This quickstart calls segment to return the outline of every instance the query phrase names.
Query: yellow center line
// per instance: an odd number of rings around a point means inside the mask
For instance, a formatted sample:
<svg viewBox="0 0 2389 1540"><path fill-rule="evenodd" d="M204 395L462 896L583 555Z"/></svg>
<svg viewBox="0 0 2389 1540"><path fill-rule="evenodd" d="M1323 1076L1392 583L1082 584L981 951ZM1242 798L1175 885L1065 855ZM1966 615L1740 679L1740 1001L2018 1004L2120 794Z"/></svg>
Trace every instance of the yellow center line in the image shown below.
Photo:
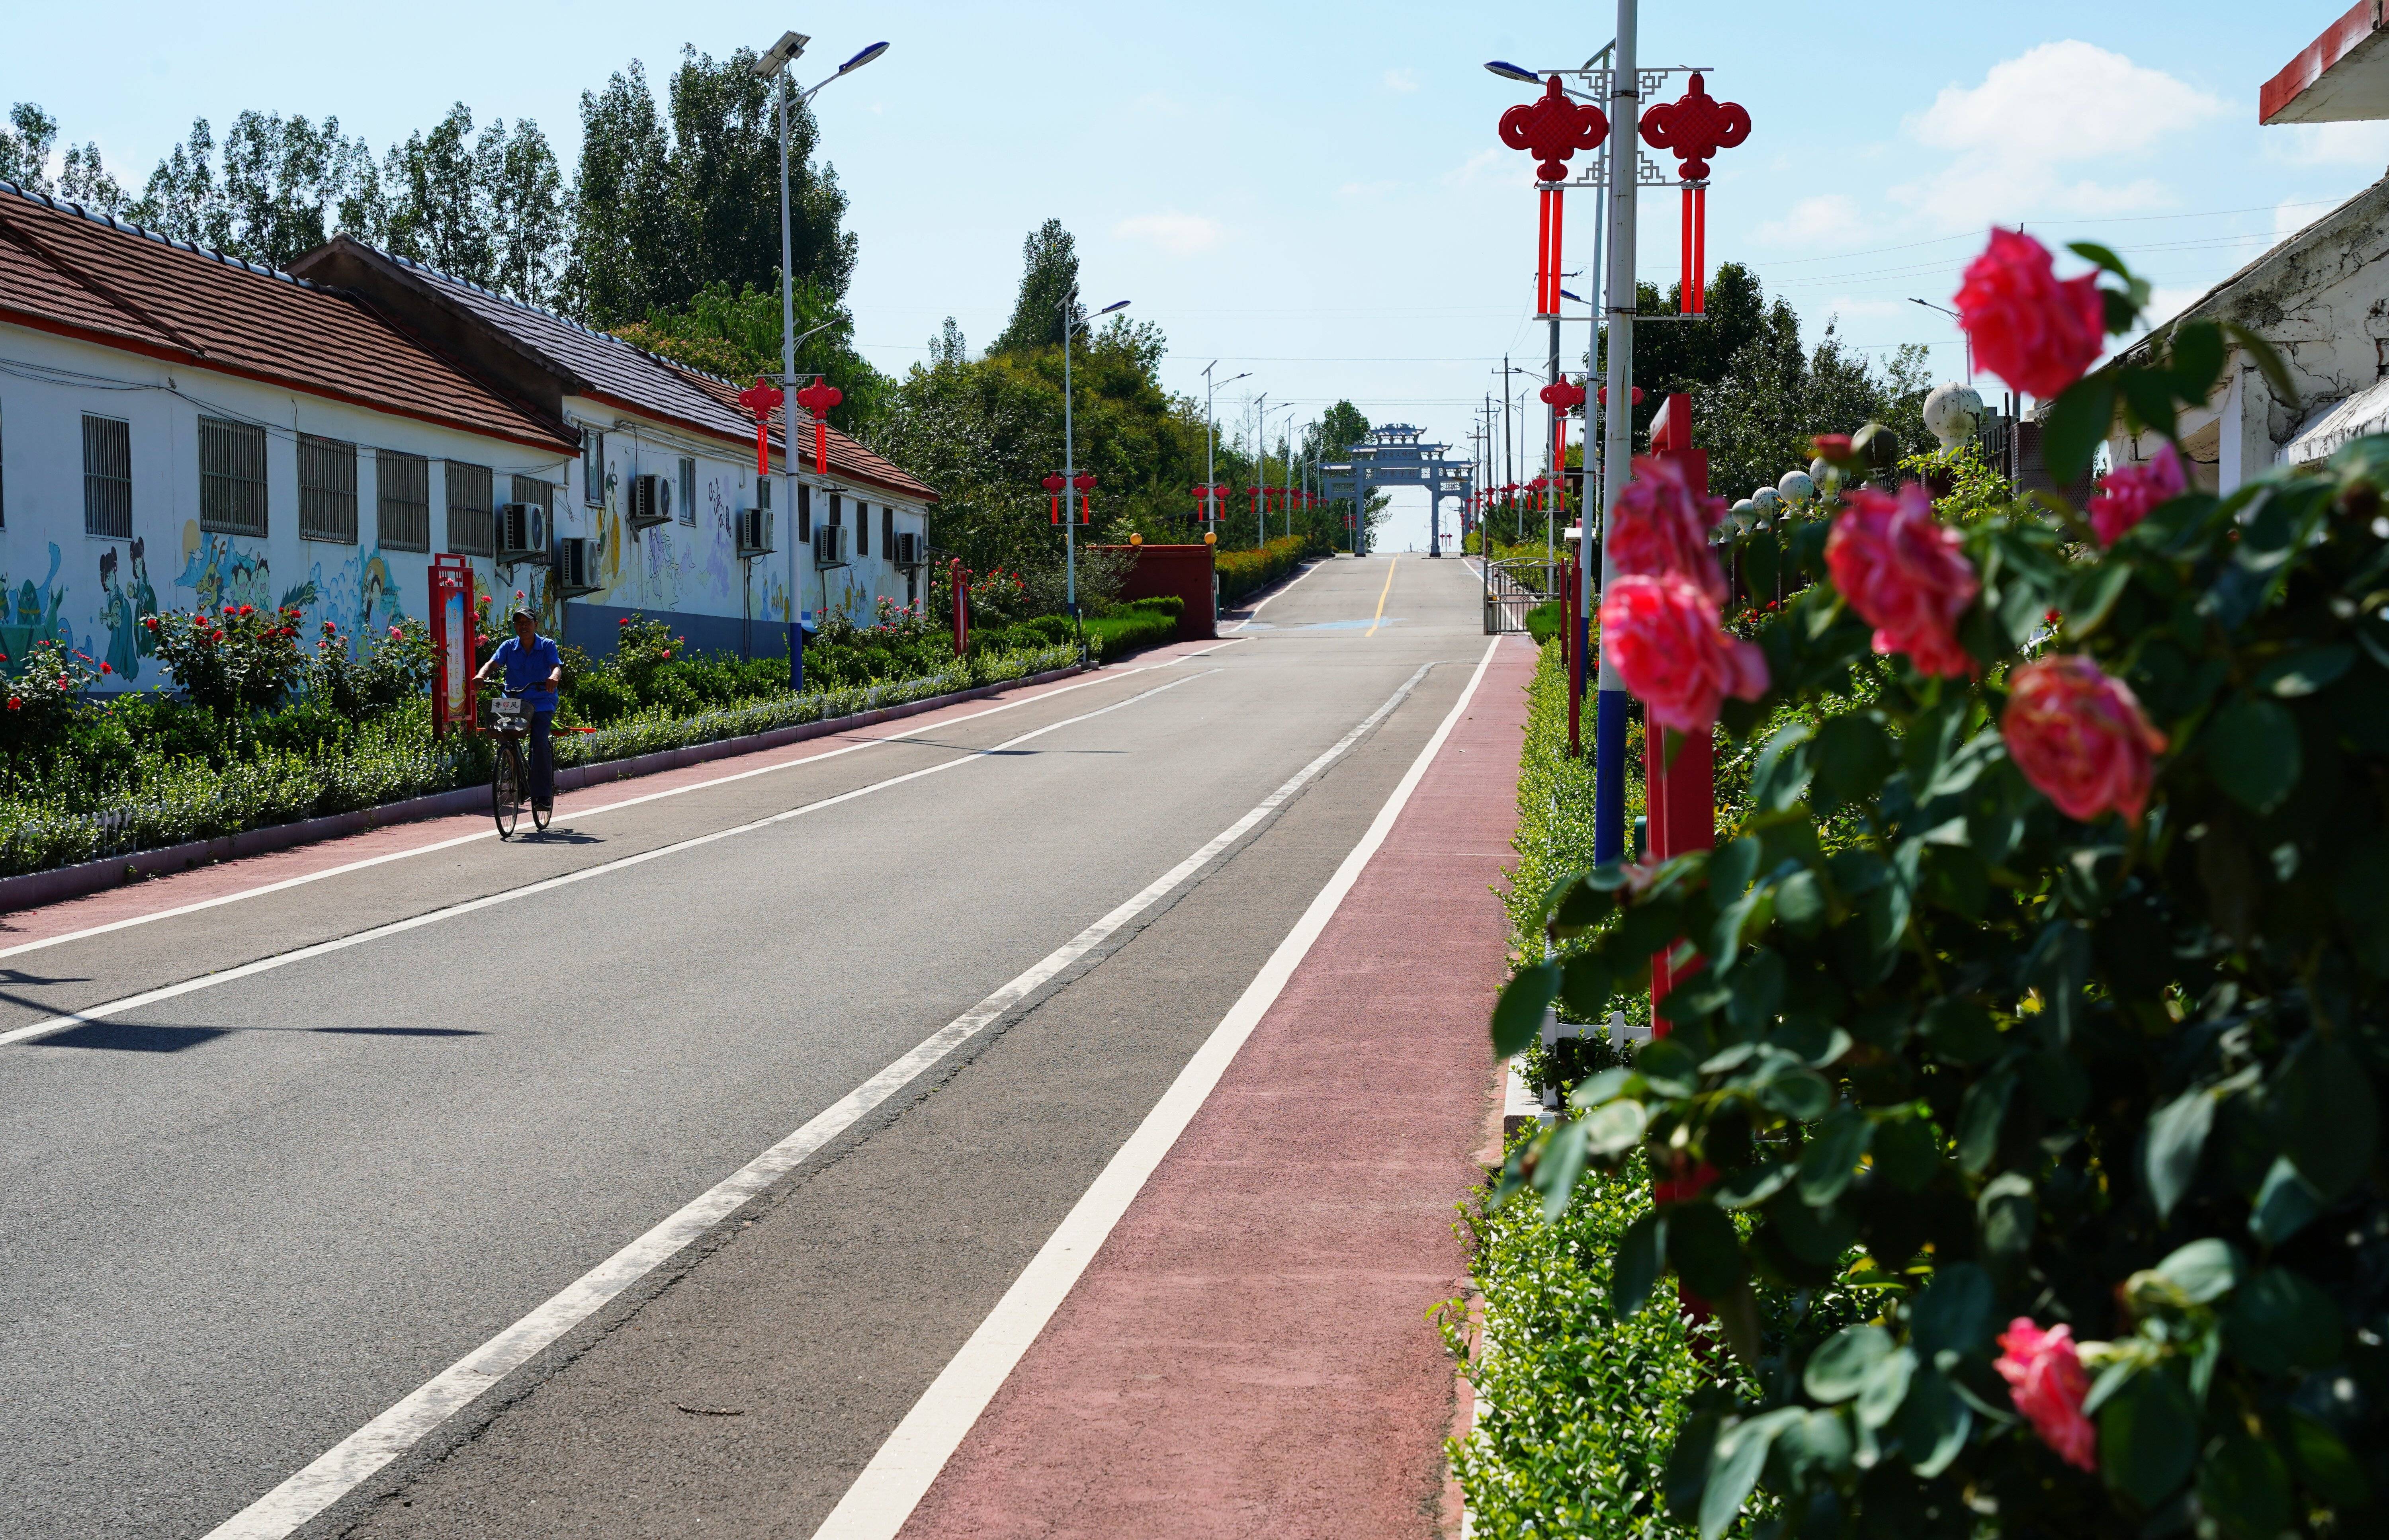
<svg viewBox="0 0 2389 1540"><path fill-rule="evenodd" d="M1389 557L1387 577L1378 601L1373 621L1364 637L1373 636L1382 622L1386 598L1389 593L1396 567L1393 559Z"/></svg>

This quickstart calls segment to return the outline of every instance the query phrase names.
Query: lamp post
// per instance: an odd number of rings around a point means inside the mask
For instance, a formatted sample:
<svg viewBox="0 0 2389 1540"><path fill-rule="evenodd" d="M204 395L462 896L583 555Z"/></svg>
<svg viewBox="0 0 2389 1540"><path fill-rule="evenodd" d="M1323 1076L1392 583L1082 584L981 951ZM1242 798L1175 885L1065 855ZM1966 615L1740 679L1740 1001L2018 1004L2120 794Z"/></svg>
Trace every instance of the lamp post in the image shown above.
<svg viewBox="0 0 2389 1540"><path fill-rule="evenodd" d="M791 31L785 32L753 65L755 74L774 82L780 156L779 175L783 303L783 363L782 393L784 472L784 503L793 515L797 495L798 453L793 437L797 406L795 361L798 339L794 325L790 191L789 101L786 70L803 52L810 37ZM797 573L796 541L791 541L789 555L790 591L787 619L791 688L802 687L802 584ZM845 61L832 75L798 95L800 108L829 83L881 57L890 45L884 41L869 45ZM826 465L817 465L817 473L826 475Z"/></svg>
<svg viewBox="0 0 2389 1540"><path fill-rule="evenodd" d="M1266 488L1266 449L1265 427L1267 413L1265 392L1256 399L1256 451L1253 486ZM1262 499L1256 497L1255 503L1257 521L1257 550L1266 545L1266 515Z"/></svg>
<svg viewBox="0 0 2389 1540"><path fill-rule="evenodd" d="M1078 298L1075 286L1059 299L1063 336L1063 354L1065 373L1065 481L1075 480L1070 350L1072 335L1093 319L1123 310L1131 301L1124 299L1111 304L1083 319L1074 318L1072 311ZM1075 525L1066 518L1066 598L1076 632L1079 629L1080 617L1075 588Z"/></svg>
<svg viewBox="0 0 2389 1540"><path fill-rule="evenodd" d="M1226 380L1214 383L1212 376L1219 361L1215 360L1202 372L1207 383L1206 408L1207 439L1207 463L1206 484L1213 489L1213 495L1207 502L1208 521L1216 528L1219 515L1215 456L1216 437L1213 401L1218 386L1231 384L1250 376L1250 372L1242 373Z"/></svg>

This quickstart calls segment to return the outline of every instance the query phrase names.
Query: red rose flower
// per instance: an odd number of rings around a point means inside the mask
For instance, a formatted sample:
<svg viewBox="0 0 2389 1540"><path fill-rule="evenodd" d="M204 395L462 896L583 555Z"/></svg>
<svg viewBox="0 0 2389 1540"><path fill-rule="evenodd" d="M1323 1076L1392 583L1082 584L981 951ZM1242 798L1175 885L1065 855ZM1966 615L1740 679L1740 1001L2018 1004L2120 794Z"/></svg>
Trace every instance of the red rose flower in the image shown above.
<svg viewBox="0 0 2389 1540"><path fill-rule="evenodd" d="M246 617L253 614L253 609L251 605L245 604L240 605L237 612L240 617Z"/></svg>
<svg viewBox="0 0 2389 1540"><path fill-rule="evenodd" d="M100 671L103 675L112 674L112 666L103 660L99 666Z"/></svg>
<svg viewBox="0 0 2389 1540"><path fill-rule="evenodd" d="M2130 688L2082 655L2060 655L2025 665L2012 675L2010 700L1999 725L2010 756L2027 781L2069 817L2086 822L2112 809L2135 825L2140 821L2151 788L2153 756L2166 747L2166 739L2147 719Z"/></svg>
<svg viewBox="0 0 2389 1540"><path fill-rule="evenodd" d="M1706 732L1715 723L1723 696L1752 700L1764 694L1769 680L1763 653L1755 643L1731 638L1719 630L1718 605L1696 581L1678 574L1622 576L1614 581L1600 606L1600 635L1614 653L1621 680L1644 703L1653 720L1681 732Z"/></svg>
<svg viewBox="0 0 2389 1540"><path fill-rule="evenodd" d="M2081 1411L2089 1384L2068 1326L2061 1324L2044 1331L2028 1317L2018 1317L1998 1340L2004 1352L1994 1366L2010 1386L2012 1402L2048 1445L2070 1465L2095 1473L2097 1432Z"/></svg>
<svg viewBox="0 0 2389 1540"><path fill-rule="evenodd" d="M1835 586L1859 616L1875 628L1872 644L1878 655L1905 651L1920 672L1953 677L1976 671L1974 661L1955 639L1956 623L1980 590L1979 579L1961 551L1958 534L1935 521L1929 493L1920 483L1904 484L1897 497L1870 489L1857 490L1833 525L1825 548L1828 566Z"/></svg>
<svg viewBox="0 0 2389 1540"><path fill-rule="evenodd" d="M211 640L219 642L224 640L225 634L222 630L216 630L211 634Z"/></svg>
<svg viewBox="0 0 2389 1540"><path fill-rule="evenodd" d="M2052 256L2040 242L2021 233L1993 228L1987 248L1968 266L1953 303L1982 366L2003 379L2017 391L2049 401L2061 394L2096 361L2104 346L2104 302L2093 273L2062 282L2054 277Z"/></svg>
<svg viewBox="0 0 2389 1540"><path fill-rule="evenodd" d="M1852 454L1852 436L1846 434L1822 434L1812 436L1811 443L1814 455L1831 461L1847 460Z"/></svg>
<svg viewBox="0 0 2389 1540"><path fill-rule="evenodd" d="M1655 575L1671 572L1693 580L1713 602L1721 605L1728 596L1727 585L1706 538L1728 504L1692 486L1680 461L1638 455L1632 463L1630 482L1620 490L1612 517L1609 550L1617 575Z"/></svg>
<svg viewBox="0 0 2389 1540"><path fill-rule="evenodd" d="M2156 507L2178 496L2188 488L2187 476L2172 442L2162 442L2154 455L2147 462L2116 467L2102 477L2088 510L2098 543L2107 548Z"/></svg>
<svg viewBox="0 0 2389 1540"><path fill-rule="evenodd" d="M7 701L7 709L14 711L21 708L22 702L20 698L16 696L10 696Z"/></svg>

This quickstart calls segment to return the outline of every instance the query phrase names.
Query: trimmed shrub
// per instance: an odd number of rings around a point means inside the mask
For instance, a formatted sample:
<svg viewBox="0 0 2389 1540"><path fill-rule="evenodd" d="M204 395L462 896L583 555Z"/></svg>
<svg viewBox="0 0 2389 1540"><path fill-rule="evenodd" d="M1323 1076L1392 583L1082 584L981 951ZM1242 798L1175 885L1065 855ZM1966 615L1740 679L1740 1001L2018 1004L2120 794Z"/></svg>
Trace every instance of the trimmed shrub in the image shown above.
<svg viewBox="0 0 2389 1540"><path fill-rule="evenodd" d="M1284 578L1301 564L1309 548L1300 537L1283 537L1271 541L1258 549L1220 552L1215 555L1215 572L1218 579L1220 603L1224 605Z"/></svg>

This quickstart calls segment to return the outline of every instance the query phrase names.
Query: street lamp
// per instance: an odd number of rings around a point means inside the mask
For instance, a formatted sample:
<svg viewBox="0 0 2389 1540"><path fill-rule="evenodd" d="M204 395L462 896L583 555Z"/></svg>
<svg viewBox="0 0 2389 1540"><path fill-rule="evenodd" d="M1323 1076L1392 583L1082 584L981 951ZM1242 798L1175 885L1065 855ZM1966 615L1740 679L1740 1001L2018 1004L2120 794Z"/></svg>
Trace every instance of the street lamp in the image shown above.
<svg viewBox="0 0 2389 1540"><path fill-rule="evenodd" d="M811 38L790 30L759 57L752 68L758 76L774 82L780 153L780 185L783 307L783 363L782 391L785 507L791 513L791 533L797 499L798 453L793 437L796 410L796 347L798 340L794 327L787 67L801 56ZM790 597L787 620L791 689L802 688L802 586L797 571L796 541L791 539L789 551ZM806 105L828 83L878 58L890 45L885 41L873 44L849 58L829 77L798 95L798 107ZM817 473L826 478L826 462L817 465ZM805 335L826 329L827 323Z"/></svg>
<svg viewBox="0 0 2389 1540"><path fill-rule="evenodd" d="M1075 286L1059 299L1063 331L1063 352L1065 371L1065 479L1075 480L1070 353L1071 335L1096 318L1121 311L1131 302L1126 299L1114 302L1082 319L1074 318L1071 312L1079 296ZM1066 597L1076 631L1079 628L1079 610L1075 592L1075 524L1066 520Z"/></svg>
<svg viewBox="0 0 2389 1540"><path fill-rule="evenodd" d="M1213 413L1213 401L1218 387L1250 377L1250 372L1246 372L1223 381L1213 382L1212 375L1219 361L1215 360L1202 372L1207 383L1206 410L1207 434L1207 465L1206 485L1213 488L1213 495L1207 500L1208 519L1215 530L1219 515L1216 481L1215 448L1215 422Z"/></svg>

